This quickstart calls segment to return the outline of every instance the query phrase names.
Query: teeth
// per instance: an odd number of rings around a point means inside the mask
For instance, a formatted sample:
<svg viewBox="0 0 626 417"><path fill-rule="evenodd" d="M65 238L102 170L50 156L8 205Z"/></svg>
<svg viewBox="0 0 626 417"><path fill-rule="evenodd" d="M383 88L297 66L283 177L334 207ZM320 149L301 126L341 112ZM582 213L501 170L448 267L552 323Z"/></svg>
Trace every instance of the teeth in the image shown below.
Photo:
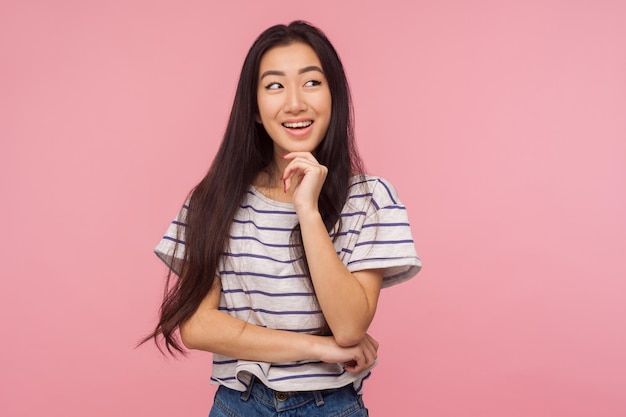
<svg viewBox="0 0 626 417"><path fill-rule="evenodd" d="M282 125L288 128L302 128L310 126L313 122L311 121L303 121L305 122L287 123L287 122Z"/></svg>

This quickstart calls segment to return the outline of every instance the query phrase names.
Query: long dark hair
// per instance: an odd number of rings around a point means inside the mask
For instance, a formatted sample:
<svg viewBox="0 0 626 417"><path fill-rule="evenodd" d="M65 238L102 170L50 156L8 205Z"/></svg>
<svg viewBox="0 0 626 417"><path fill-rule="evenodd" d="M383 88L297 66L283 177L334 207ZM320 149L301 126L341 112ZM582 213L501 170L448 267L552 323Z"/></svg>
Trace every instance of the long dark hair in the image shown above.
<svg viewBox="0 0 626 417"><path fill-rule="evenodd" d="M325 137L314 152L319 163L330 168L319 198L318 206L328 232L340 221L340 214L347 197L351 175L363 174L363 167L354 143L352 109L349 87L342 64L336 51L323 32L303 21L295 21L287 25L275 25L266 30L255 40L244 61L224 138L207 174L190 193L185 232L184 258L178 279L173 279L171 269L168 277L158 323L153 332L141 342L154 339L158 346L161 336L170 354L184 351L176 335L177 328L192 316L214 282L220 258L227 244L232 220L252 182L260 171L273 165L273 142L261 124L256 122L258 111L256 96L258 84L260 62L264 54L272 48L302 42L312 47L321 62L332 97L331 119ZM308 271L305 254L302 248L300 229L296 225L291 240L296 243L297 259L303 270Z"/></svg>

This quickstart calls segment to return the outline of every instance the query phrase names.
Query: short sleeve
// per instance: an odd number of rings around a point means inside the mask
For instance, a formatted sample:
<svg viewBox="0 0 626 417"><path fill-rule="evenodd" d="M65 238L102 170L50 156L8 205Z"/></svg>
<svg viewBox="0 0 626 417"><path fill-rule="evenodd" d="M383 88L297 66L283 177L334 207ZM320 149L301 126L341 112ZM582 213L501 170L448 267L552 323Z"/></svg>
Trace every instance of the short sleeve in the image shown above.
<svg viewBox="0 0 626 417"><path fill-rule="evenodd" d="M175 274L179 275L185 252L185 238L186 220L188 207L186 203L181 209L177 216L170 224L161 240L155 248L154 252Z"/></svg>
<svg viewBox="0 0 626 417"><path fill-rule="evenodd" d="M347 266L351 272L367 269L384 269L383 288L392 286L408 280L419 272L422 264L417 254L410 226L406 208L401 202L394 187L387 181L381 178L376 178L372 181L368 181L371 192L370 206L359 233Z"/></svg>

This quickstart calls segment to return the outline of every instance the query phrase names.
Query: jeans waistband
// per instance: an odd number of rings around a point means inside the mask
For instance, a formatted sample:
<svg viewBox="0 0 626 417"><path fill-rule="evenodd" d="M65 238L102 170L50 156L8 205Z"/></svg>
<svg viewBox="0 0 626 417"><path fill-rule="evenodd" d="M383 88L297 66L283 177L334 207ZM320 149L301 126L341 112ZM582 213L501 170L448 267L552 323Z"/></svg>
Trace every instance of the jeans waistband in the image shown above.
<svg viewBox="0 0 626 417"><path fill-rule="evenodd" d="M321 390L303 391L277 391L265 386L257 377L253 376L246 391L242 393L241 398L244 402L249 400L250 396L254 396L268 405L276 408L277 412L299 407L313 400L318 407L324 405L324 396L334 392L349 389L353 390L352 383L341 388Z"/></svg>

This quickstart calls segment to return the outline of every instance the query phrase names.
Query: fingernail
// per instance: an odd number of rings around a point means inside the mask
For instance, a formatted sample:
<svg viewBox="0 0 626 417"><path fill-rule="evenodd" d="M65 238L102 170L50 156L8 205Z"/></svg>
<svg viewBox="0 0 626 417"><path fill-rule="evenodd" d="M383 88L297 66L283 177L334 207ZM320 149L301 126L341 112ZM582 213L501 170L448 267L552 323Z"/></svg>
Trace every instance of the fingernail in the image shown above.
<svg viewBox="0 0 626 417"><path fill-rule="evenodd" d="M284 154L280 157L284 159L288 154L289 153L285 154Z"/></svg>

